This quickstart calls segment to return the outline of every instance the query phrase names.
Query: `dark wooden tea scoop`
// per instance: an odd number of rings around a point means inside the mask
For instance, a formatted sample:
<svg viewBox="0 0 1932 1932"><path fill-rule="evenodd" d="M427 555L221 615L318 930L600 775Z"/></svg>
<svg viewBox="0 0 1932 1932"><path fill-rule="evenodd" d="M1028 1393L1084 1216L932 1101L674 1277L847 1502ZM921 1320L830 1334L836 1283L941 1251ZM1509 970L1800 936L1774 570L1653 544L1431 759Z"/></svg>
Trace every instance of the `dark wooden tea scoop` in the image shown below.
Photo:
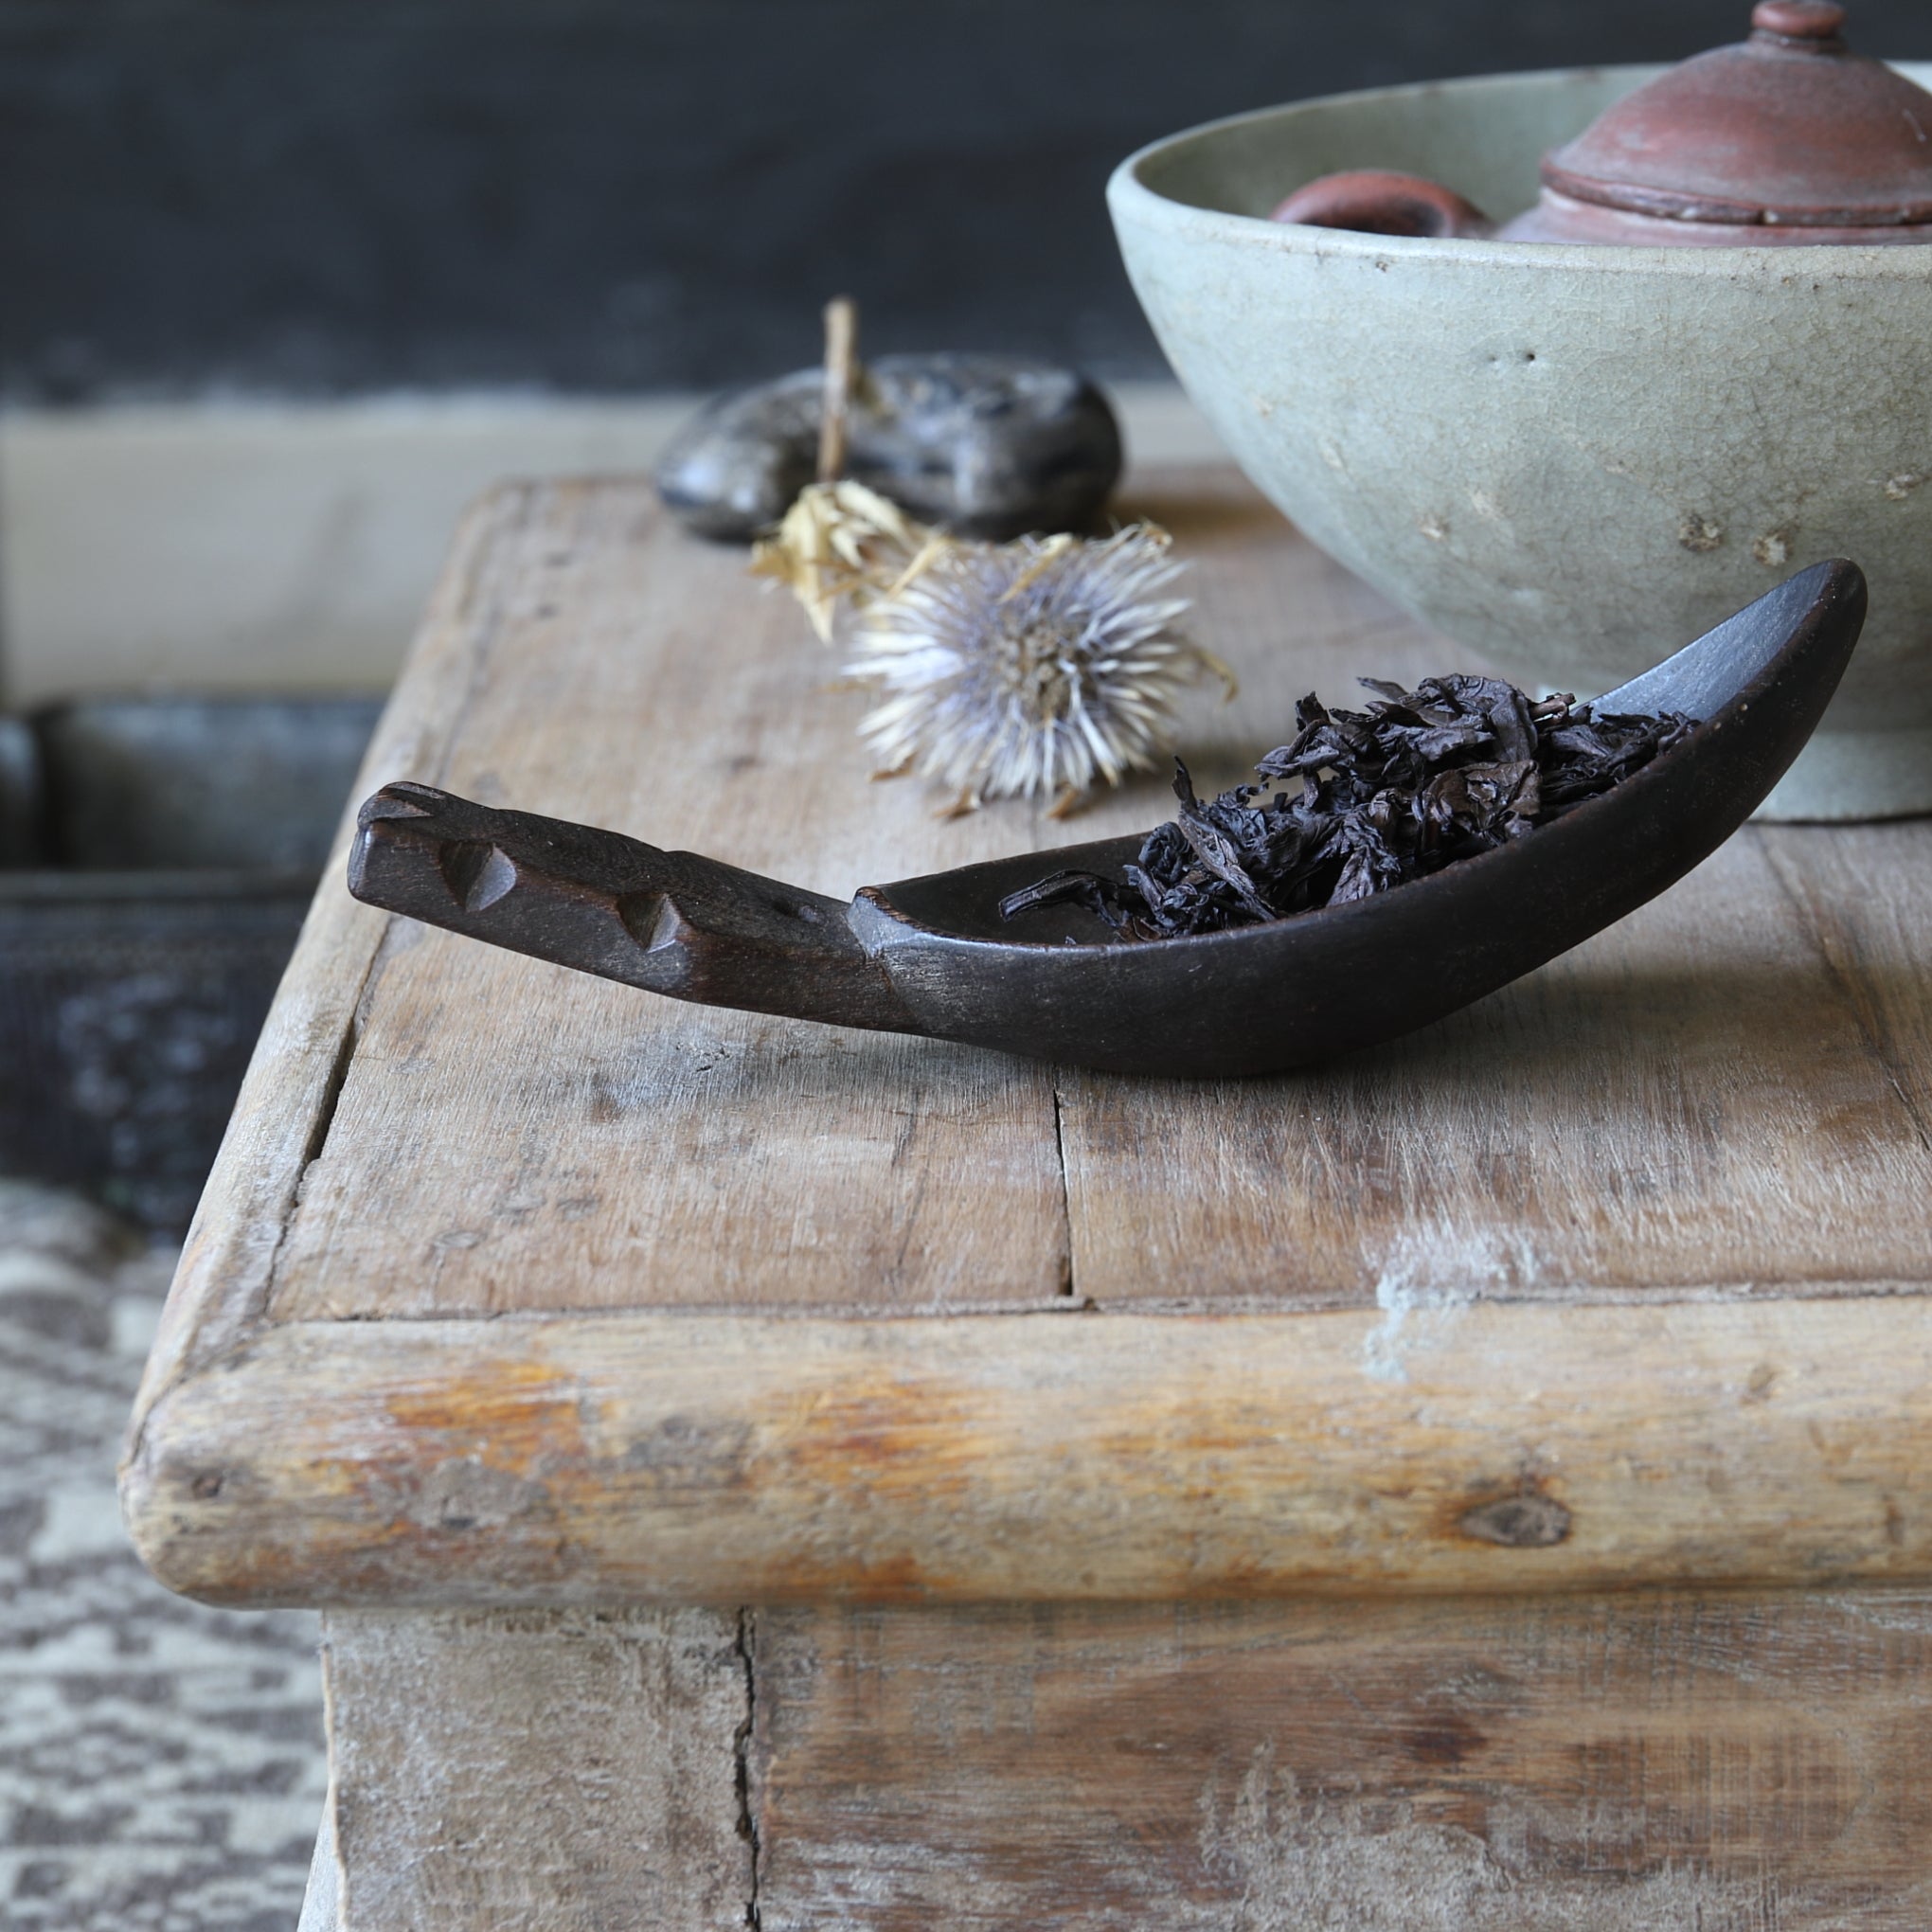
<svg viewBox="0 0 1932 1932"><path fill-rule="evenodd" d="M1370 898L1266 924L1139 943L1119 942L1092 913L1063 903L1002 920L999 902L1062 866L1116 875L1139 850L1138 835L1006 859L863 890L849 903L692 854L661 850L616 832L474 804L414 782L388 784L363 807L349 866L350 891L366 902L508 948L679 998L845 1025L928 1035L1106 1069L1184 1076L1244 1076L1283 1069L1406 1032L1475 1001L1621 918L1688 872L1743 824L1810 738L1856 642L1868 602L1862 572L1839 561L1809 568L1659 666L1595 702L1603 713L1686 713L1704 722L1686 740L1609 791L1528 836Z"/></svg>

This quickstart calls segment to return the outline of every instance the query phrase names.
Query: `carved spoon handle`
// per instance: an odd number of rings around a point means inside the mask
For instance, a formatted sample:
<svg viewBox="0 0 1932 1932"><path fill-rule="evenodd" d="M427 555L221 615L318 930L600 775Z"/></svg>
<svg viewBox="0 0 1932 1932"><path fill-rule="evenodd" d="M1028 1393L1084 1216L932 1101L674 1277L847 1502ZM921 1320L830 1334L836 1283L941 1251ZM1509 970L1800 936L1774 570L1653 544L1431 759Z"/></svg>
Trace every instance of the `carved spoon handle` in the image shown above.
<svg viewBox="0 0 1932 1932"><path fill-rule="evenodd" d="M386 785L362 806L349 865L349 891L368 903L529 956L682 999L865 1028L921 1031L850 930L845 903L686 852L665 851L614 832L479 805L421 784L401 781Z"/></svg>

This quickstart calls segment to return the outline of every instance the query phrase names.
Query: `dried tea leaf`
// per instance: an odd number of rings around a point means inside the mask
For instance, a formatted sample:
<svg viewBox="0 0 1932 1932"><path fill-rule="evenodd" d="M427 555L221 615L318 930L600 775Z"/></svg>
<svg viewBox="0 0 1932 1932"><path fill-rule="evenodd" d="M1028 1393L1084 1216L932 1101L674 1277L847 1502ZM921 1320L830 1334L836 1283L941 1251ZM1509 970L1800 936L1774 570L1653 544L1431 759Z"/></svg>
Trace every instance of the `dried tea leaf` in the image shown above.
<svg viewBox="0 0 1932 1932"><path fill-rule="evenodd" d="M1081 903L1126 939L1154 939L1261 922L1366 898L1518 838L1615 785L1688 736L1695 722L1683 715L1600 717L1562 693L1536 702L1502 679L1453 675L1426 680L1412 691L1385 680L1360 680L1378 698L1364 713L1329 709L1312 693L1297 705L1297 736L1258 761L1259 785L1242 785L1204 804L1177 760L1178 816L1150 834L1123 881L1063 870L1003 902L1003 916L1055 903Z"/></svg>

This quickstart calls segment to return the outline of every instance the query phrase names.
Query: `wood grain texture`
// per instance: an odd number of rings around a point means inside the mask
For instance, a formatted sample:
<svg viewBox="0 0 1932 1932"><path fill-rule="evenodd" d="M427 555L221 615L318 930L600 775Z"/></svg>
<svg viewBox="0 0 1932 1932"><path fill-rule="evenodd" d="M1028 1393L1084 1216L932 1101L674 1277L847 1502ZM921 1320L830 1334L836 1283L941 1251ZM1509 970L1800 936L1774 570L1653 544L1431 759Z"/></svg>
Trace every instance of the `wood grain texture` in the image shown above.
<svg viewBox="0 0 1932 1932"><path fill-rule="evenodd" d="M1923 1282L1932 1246L1932 1157L1923 1125L1932 1064L1925 1027L1877 1036L1871 1011L1924 995L1932 905L1908 891L1835 962L1815 909L1854 896L1833 835L1777 846L1749 832L1660 901L1541 974L1413 1040L1286 1080L1212 1086L1062 1074L995 1055L673 1005L394 921L367 981L352 1052L277 1255L268 1308L276 1320L661 1307L894 1312L1032 1306L1068 1290L1099 1305L1334 1306L1510 1297L1864 1292ZM850 730L865 700L827 689L836 663L809 642L796 609L746 581L740 559L670 528L636 487L557 487L522 497L522 522L494 539L491 566L512 590L474 641L462 723L437 769L391 767L484 799L602 823L830 890L1157 820L1170 802L1153 778L1066 828L1020 804L941 824L917 788L869 784ZM1441 670L1444 650L1317 555L1225 472L1172 479L1147 499L1192 557L1202 635L1238 663L1246 688L1238 706L1193 705L1183 741L1203 783L1225 783L1283 730L1307 688L1345 697L1353 675ZM1907 870L1928 836L1919 827L1879 852ZM342 968L318 955L291 978Z"/></svg>
<svg viewBox="0 0 1932 1932"><path fill-rule="evenodd" d="M332 1615L325 1624L334 1781L331 1825L342 1932L611 1932L641 1924L868 1932L1028 1925L1171 1932L1918 1932L1932 1912L1932 1601L1923 1591L1638 1593L1580 1598L865 1611L818 1606L723 1614Z"/></svg>
<svg viewBox="0 0 1932 1932"><path fill-rule="evenodd" d="M1920 1932L1932 1909L1932 1600L1871 1593L1375 1602L864 1613L823 1607L758 1613L752 1788L759 1822L758 1920L766 1932L896 1932L1046 1924L1080 1932Z"/></svg>
<svg viewBox="0 0 1932 1932"><path fill-rule="evenodd" d="M670 1005L377 917L326 886L270 1024L183 1268L130 1437L122 1493L144 1558L173 1587L223 1602L331 1605L330 1677L344 1926L362 1932L635 1925L1209 1927L1232 1932L1905 1932L1932 1921L1932 1479L1931 827L1750 832L1637 920L1431 1034L1338 1068L1244 1088L1066 1078L987 1055ZM784 603L755 596L737 558L673 538L636 485L509 490L474 512L367 772L591 820L832 889L1160 818L1154 780L1064 828L1018 807L939 827L917 791L867 785L849 737L859 711ZM1170 482L1157 509L1194 559L1205 639L1240 661L1243 706L1188 712L1183 742L1203 783L1230 782L1311 688L1442 670L1443 650L1311 551L1225 472ZM1708 1595L1742 1583L1810 1583L1804 1594Z"/></svg>
<svg viewBox="0 0 1932 1932"><path fill-rule="evenodd" d="M1582 1586L1609 1581L1920 1576L1932 1550L1924 1291L1931 1250L1932 827L1748 832L1660 903L1504 994L1409 1043L1290 1080L1225 1087L1074 1077L965 1050L673 1005L371 914L325 886L267 1032L181 1274L130 1440L125 1493L136 1540L167 1581L222 1601L493 1604L848 1596L924 1599ZM790 605L747 584L740 559L667 530L641 485L512 488L472 517L365 778L422 777L836 887L982 855L1049 835L1027 807L942 826L915 789L868 785L848 737L863 700L837 692ZM1441 668L1440 648L1311 550L1228 472L1203 472L1148 499L1192 556L1204 635L1242 659L1243 705L1190 710L1184 739L1205 782L1230 779L1308 686ZM1466 1512L1534 1493L1573 1512L1561 1545L1512 1548L1462 1533ZM1153 781L1051 837L1091 836L1160 815Z"/></svg>
<svg viewBox="0 0 1932 1932"><path fill-rule="evenodd" d="M1412 1038L1284 1080L1185 1084L1061 1075L1076 1290L1100 1304L1340 1305L1370 1299L1393 1313L1487 1297L1618 1298L1659 1293L1727 1296L1855 1293L1924 1282L1932 1254L1932 1162L1924 1118L1932 1095L1932 895L1921 881L1932 853L1932 827L1804 833L1749 828L1662 899L1501 993Z"/></svg>
<svg viewBox="0 0 1932 1932"><path fill-rule="evenodd" d="M1065 1223L1050 1072L1011 1060L712 1011L693 1011L396 921L336 1107L276 1272L276 1319L639 1305L1010 1306L1059 1295L1065 1279ZM828 691L839 661L815 645L796 606L747 579L742 552L699 544L660 515L647 486L547 491L540 548L526 568L545 588L517 631L498 640L440 783L476 799L594 821L838 890L1032 840L1037 814L943 827L917 790L874 785L851 731L862 699Z"/></svg>
<svg viewBox="0 0 1932 1932"><path fill-rule="evenodd" d="M1653 1583L1932 1579L1932 1305L1922 1297L1570 1306L1480 1303L1402 1319L1367 1310L1214 1316L1054 1314L867 1321L662 1314L552 1321L303 1324L264 1331L244 1356L166 1397L124 1481L129 1521L146 1562L173 1588L218 1602L355 1604L1188 1600L1322 1592L1548 1591Z"/></svg>
<svg viewBox="0 0 1932 1932"><path fill-rule="evenodd" d="M1772 867L1861 1029L1869 1055L1892 1085L1922 1143L1932 1145L1932 844L1923 822L1834 828L1767 826L1758 833Z"/></svg>
<svg viewBox="0 0 1932 1932"><path fill-rule="evenodd" d="M324 1630L339 1925L351 1932L629 1932L645 1925L687 1932L743 1932L752 1897L752 1838L742 1827L737 1748L750 1717L750 1679L735 1614L690 1610L659 1615L636 1612L428 1617L331 1616Z"/></svg>
<svg viewBox="0 0 1932 1932"><path fill-rule="evenodd" d="M218 1359L266 1315L271 1280L307 1166L322 1143L352 1047L357 1009L389 922L326 885L319 892L250 1064L223 1147L188 1238L129 1428L132 1447L149 1404L174 1380ZM525 561L518 543L529 521L531 492L513 488L493 492L464 517L408 666L365 757L356 795L395 765L440 766L451 740L461 728L481 663L512 613ZM353 797L340 828L326 876L337 876L353 825Z"/></svg>
<svg viewBox="0 0 1932 1932"><path fill-rule="evenodd" d="M1064 1291L1068 1237L1052 1072L999 1056L673 1005L396 921L365 1001L346 1079L276 1266L275 1319L653 1306L835 1308L852 1312L1026 1305ZM643 490L608 486L540 492L514 569L530 593L492 638L456 750L434 778L468 796L590 820L832 890L1157 822L1172 802L1158 776L1067 825L1014 801L946 823L916 786L872 784L852 730L865 698L830 689L839 661L814 645L795 606L746 579L741 553L695 543L661 519ZM1209 783L1232 782L1310 680L1336 689L1356 669L1440 669L1426 637L1301 542L1230 472L1174 479L1145 501L1187 546L1205 635L1218 641L1293 635L1295 652L1251 649L1239 707L1203 693L1187 711L1189 760Z"/></svg>

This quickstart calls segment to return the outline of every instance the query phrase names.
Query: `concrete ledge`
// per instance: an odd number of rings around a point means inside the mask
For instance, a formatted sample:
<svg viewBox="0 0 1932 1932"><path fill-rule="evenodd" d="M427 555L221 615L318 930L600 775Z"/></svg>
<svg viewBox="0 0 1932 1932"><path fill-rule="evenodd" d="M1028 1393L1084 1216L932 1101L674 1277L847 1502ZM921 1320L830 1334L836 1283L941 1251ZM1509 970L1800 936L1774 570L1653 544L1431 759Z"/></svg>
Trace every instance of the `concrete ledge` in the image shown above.
<svg viewBox="0 0 1932 1932"><path fill-rule="evenodd" d="M696 402L686 395L602 401L478 394L447 398L395 396L330 406L242 402L12 412L0 418L0 696L14 707L78 693L172 688L212 691L382 688L393 678L463 505L499 478L644 470ZM1117 392L1133 456L1143 461L1215 460L1221 446L1175 386L1147 384Z"/></svg>

